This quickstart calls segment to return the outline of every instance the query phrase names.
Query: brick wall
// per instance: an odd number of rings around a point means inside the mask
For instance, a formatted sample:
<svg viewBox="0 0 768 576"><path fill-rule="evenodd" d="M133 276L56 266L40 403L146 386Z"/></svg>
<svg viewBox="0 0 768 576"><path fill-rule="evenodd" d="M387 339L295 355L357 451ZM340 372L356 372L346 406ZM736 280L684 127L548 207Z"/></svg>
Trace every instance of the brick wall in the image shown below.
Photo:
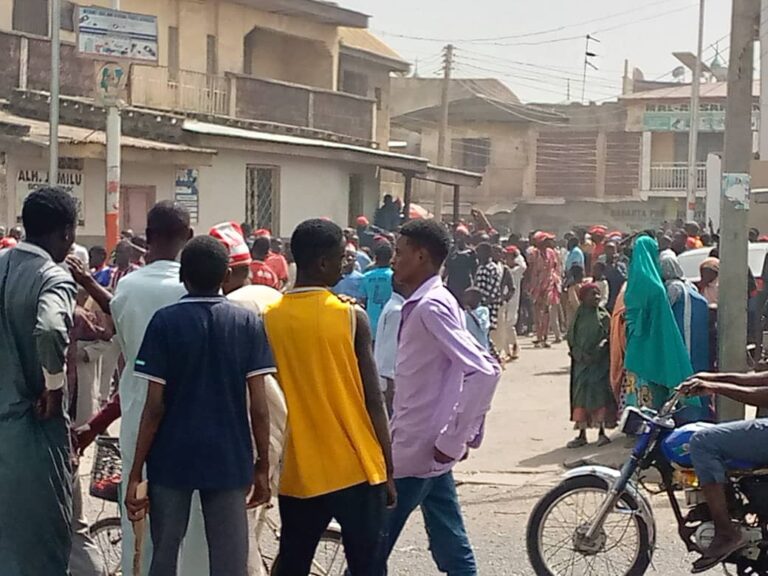
<svg viewBox="0 0 768 576"><path fill-rule="evenodd" d="M376 137L373 132L373 103L367 100L350 97L341 93L315 92L313 112L314 128L363 139L372 140Z"/></svg>
<svg viewBox="0 0 768 576"><path fill-rule="evenodd" d="M629 132L614 132L606 134L606 157L605 196L631 196L639 188L640 182L642 134Z"/></svg>
<svg viewBox="0 0 768 576"><path fill-rule="evenodd" d="M95 64L91 59L77 57L75 45L61 43L60 91L62 95L92 97L94 93L95 83ZM29 38L29 65L28 86L30 90L49 91L50 85L50 41L39 38Z"/></svg>
<svg viewBox="0 0 768 576"><path fill-rule="evenodd" d="M537 143L536 170L536 196L547 197L594 197L596 193L597 165L597 131L573 132L558 131L550 133L540 132Z"/></svg>
<svg viewBox="0 0 768 576"><path fill-rule="evenodd" d="M18 35L4 34L0 34L0 52L3 56L0 60L0 97L9 99L14 89L18 87L19 73L19 48L21 39Z"/></svg>
<svg viewBox="0 0 768 576"><path fill-rule="evenodd" d="M295 87L287 84L271 82L246 76L236 76L236 117L241 118L279 123L296 126L309 127L309 91L301 87Z"/></svg>

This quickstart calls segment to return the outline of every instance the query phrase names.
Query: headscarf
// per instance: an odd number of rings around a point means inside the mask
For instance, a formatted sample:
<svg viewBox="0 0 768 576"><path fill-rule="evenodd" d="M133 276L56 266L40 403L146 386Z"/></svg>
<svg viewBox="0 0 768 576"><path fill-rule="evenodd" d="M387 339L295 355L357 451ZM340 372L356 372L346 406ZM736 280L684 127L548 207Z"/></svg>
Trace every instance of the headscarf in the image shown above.
<svg viewBox="0 0 768 576"><path fill-rule="evenodd" d="M680 298L684 296L686 290L695 290L694 286L685 278L685 274L676 255L670 251L665 251L660 258L660 262L662 277L665 284L670 305L674 306Z"/></svg>
<svg viewBox="0 0 768 576"><path fill-rule="evenodd" d="M715 271L719 274L719 265L720 263L718 258L710 257L703 261L700 265L700 270L705 270L707 269Z"/></svg>
<svg viewBox="0 0 768 576"><path fill-rule="evenodd" d="M636 241L631 259L625 296L627 333L627 346L624 367L644 380L674 389L694 373L682 336L676 323L661 274L657 241L647 236L642 236Z"/></svg>
<svg viewBox="0 0 768 576"><path fill-rule="evenodd" d="M582 285L579 290L578 297L580 302L584 302L587 295L591 290L600 290L599 285L594 282L590 282Z"/></svg>

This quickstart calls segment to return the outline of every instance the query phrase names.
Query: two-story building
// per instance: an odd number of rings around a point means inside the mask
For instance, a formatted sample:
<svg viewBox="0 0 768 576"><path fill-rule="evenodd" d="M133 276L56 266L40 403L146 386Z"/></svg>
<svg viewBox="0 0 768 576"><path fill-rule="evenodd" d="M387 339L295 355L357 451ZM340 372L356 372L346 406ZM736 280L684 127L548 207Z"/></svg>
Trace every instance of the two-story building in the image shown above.
<svg viewBox="0 0 768 576"><path fill-rule="evenodd" d="M428 173L428 160L388 151L389 134L390 76L407 72L409 64L366 30L369 16L321 0L122 0L122 10L157 16L159 38L158 65L131 65L128 103L123 112L121 226L142 231L147 207L161 199L182 198L190 205L200 232L222 220L246 221L285 236L304 218L326 216L345 226L359 214L372 214L379 201L381 168L416 176ZM50 78L48 0L0 0L0 49L6 56L0 64L0 98L7 102L0 114L0 173L7 173L0 185L0 223L15 222L25 193L47 177L46 102ZM94 103L98 63L77 56L74 31L77 2L64 1L62 16L61 81L62 105L62 168L62 179L76 180L80 185L70 188L82 201L80 237L96 240L104 235L104 110ZM89 0L81 4L109 6L108 0Z"/></svg>

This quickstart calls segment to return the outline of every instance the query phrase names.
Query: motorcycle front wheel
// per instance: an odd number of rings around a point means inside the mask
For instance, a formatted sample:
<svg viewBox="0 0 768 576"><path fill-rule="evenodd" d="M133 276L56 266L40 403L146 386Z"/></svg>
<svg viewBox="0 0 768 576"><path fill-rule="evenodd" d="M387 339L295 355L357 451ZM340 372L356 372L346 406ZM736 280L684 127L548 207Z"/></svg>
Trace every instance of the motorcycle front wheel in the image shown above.
<svg viewBox="0 0 768 576"><path fill-rule="evenodd" d="M602 528L591 540L586 540L586 532L608 494L608 488L604 480L595 476L582 476L566 480L551 491L536 505L529 520L527 531L527 549L530 562L538 576L643 576L650 565L651 557L649 528L637 511L637 503L626 492L606 518Z"/></svg>

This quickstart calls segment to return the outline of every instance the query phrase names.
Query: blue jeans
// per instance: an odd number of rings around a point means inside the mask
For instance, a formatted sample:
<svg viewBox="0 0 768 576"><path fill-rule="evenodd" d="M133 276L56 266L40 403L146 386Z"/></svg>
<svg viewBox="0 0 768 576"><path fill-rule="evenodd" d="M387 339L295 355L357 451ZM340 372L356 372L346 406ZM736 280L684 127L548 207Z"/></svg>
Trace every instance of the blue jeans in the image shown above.
<svg viewBox="0 0 768 576"><path fill-rule="evenodd" d="M476 561L465 529L453 476L450 472L438 477L425 479L410 477L396 480L397 496L397 507L391 513L389 519L389 537L387 551L388 558L410 515L417 507L421 508L429 541L431 554L439 570L451 576L477 576Z"/></svg>
<svg viewBox="0 0 768 576"><path fill-rule="evenodd" d="M724 484L727 480L728 463L752 463L756 465L768 465L768 419L763 418L749 421L738 421L721 424L695 433L690 440L690 452L695 471L702 485L717 484Z"/></svg>

